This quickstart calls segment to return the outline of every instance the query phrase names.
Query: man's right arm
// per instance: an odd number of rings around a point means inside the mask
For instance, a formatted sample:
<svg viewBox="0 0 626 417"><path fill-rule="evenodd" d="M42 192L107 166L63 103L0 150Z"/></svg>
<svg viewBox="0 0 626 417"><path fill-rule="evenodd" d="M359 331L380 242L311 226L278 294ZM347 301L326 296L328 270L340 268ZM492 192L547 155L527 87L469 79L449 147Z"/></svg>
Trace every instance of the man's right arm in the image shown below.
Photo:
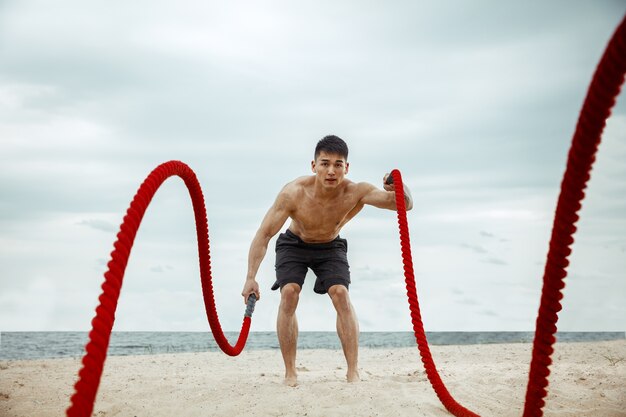
<svg viewBox="0 0 626 417"><path fill-rule="evenodd" d="M266 214L252 242L250 247L248 259L248 270L245 284L242 293L245 303L251 293L255 293L258 299L260 299L260 293L258 284L256 280L256 276L259 267L265 256L270 239L277 234L291 213L291 200L289 195L284 188L277 197L275 202Z"/></svg>

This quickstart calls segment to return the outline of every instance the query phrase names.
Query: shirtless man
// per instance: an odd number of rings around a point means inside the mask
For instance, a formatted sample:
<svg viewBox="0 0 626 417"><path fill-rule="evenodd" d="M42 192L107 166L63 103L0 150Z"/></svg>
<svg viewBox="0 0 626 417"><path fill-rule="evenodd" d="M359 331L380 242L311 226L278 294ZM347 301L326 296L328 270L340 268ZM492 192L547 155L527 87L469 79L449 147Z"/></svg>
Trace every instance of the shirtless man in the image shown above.
<svg viewBox="0 0 626 417"><path fill-rule="evenodd" d="M355 183L345 178L349 167L347 160L348 150L346 143L336 136L325 136L316 146L314 160L311 164L313 175L298 178L286 185L279 193L274 203L265 216L251 244L249 253L247 278L242 293L245 303L252 292L260 299L259 286L255 278L259 267L266 253L269 241L282 227L288 218L292 220L286 232L281 234L276 243L276 281L271 290L280 289L281 299L277 321L277 333L285 367L285 385L297 386L296 355L298 328L295 314L302 286L308 268L312 269L316 276L314 291L320 294L328 293L337 312L336 327L347 363L347 382L359 382L358 363L358 344L359 328L357 318L349 296L350 273L347 258L347 241L339 237L340 229L366 205L392 210L396 209L394 185L386 184L388 173L383 178L383 191L368 183ZM404 190L407 210L411 210L413 203L409 190L405 185Z"/></svg>

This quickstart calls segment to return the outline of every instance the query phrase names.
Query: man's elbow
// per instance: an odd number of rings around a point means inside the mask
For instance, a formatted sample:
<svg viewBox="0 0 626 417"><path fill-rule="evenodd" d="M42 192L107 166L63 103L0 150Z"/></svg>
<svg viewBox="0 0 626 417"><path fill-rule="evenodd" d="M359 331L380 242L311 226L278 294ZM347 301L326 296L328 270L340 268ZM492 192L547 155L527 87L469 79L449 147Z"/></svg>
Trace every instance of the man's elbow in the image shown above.
<svg viewBox="0 0 626 417"><path fill-rule="evenodd" d="M256 243L266 247L273 236L269 230L265 228L260 228L257 232L255 236L255 239Z"/></svg>
<svg viewBox="0 0 626 417"><path fill-rule="evenodd" d="M405 202L405 210L408 211L412 210L413 207L413 203L411 202ZM393 211L397 211L397 206L395 202L394 202L393 206L389 205L391 206L385 207L388 209Z"/></svg>
<svg viewBox="0 0 626 417"><path fill-rule="evenodd" d="M410 211L413 207L413 201L411 197L409 196L405 196L405 207L407 211Z"/></svg>

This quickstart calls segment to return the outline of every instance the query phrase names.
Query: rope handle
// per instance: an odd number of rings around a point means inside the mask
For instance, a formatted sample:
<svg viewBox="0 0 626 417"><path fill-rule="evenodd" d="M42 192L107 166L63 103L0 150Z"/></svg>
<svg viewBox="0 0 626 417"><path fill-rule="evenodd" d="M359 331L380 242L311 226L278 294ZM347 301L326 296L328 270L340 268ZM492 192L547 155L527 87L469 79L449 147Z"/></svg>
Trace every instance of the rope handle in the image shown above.
<svg viewBox="0 0 626 417"><path fill-rule="evenodd" d="M257 300L256 294L253 293L248 296L244 317L248 317L251 318L254 311Z"/></svg>

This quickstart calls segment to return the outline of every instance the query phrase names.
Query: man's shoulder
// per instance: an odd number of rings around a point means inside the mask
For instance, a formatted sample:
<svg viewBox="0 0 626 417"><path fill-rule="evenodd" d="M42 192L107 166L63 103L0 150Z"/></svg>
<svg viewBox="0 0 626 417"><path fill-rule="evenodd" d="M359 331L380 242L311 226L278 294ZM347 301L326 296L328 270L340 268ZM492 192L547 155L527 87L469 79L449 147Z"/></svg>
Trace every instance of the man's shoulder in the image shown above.
<svg viewBox="0 0 626 417"><path fill-rule="evenodd" d="M313 184L313 176L302 176L295 179L288 183L283 187L283 191L292 192L303 189L303 188Z"/></svg>
<svg viewBox="0 0 626 417"><path fill-rule="evenodd" d="M303 176L297 178L286 184L284 186L278 195L284 198L297 198L300 193L302 193L305 188L312 183L310 176Z"/></svg>
<svg viewBox="0 0 626 417"><path fill-rule="evenodd" d="M359 194L365 194L376 188L375 186L370 183L366 182L353 182L349 185L353 191Z"/></svg>

